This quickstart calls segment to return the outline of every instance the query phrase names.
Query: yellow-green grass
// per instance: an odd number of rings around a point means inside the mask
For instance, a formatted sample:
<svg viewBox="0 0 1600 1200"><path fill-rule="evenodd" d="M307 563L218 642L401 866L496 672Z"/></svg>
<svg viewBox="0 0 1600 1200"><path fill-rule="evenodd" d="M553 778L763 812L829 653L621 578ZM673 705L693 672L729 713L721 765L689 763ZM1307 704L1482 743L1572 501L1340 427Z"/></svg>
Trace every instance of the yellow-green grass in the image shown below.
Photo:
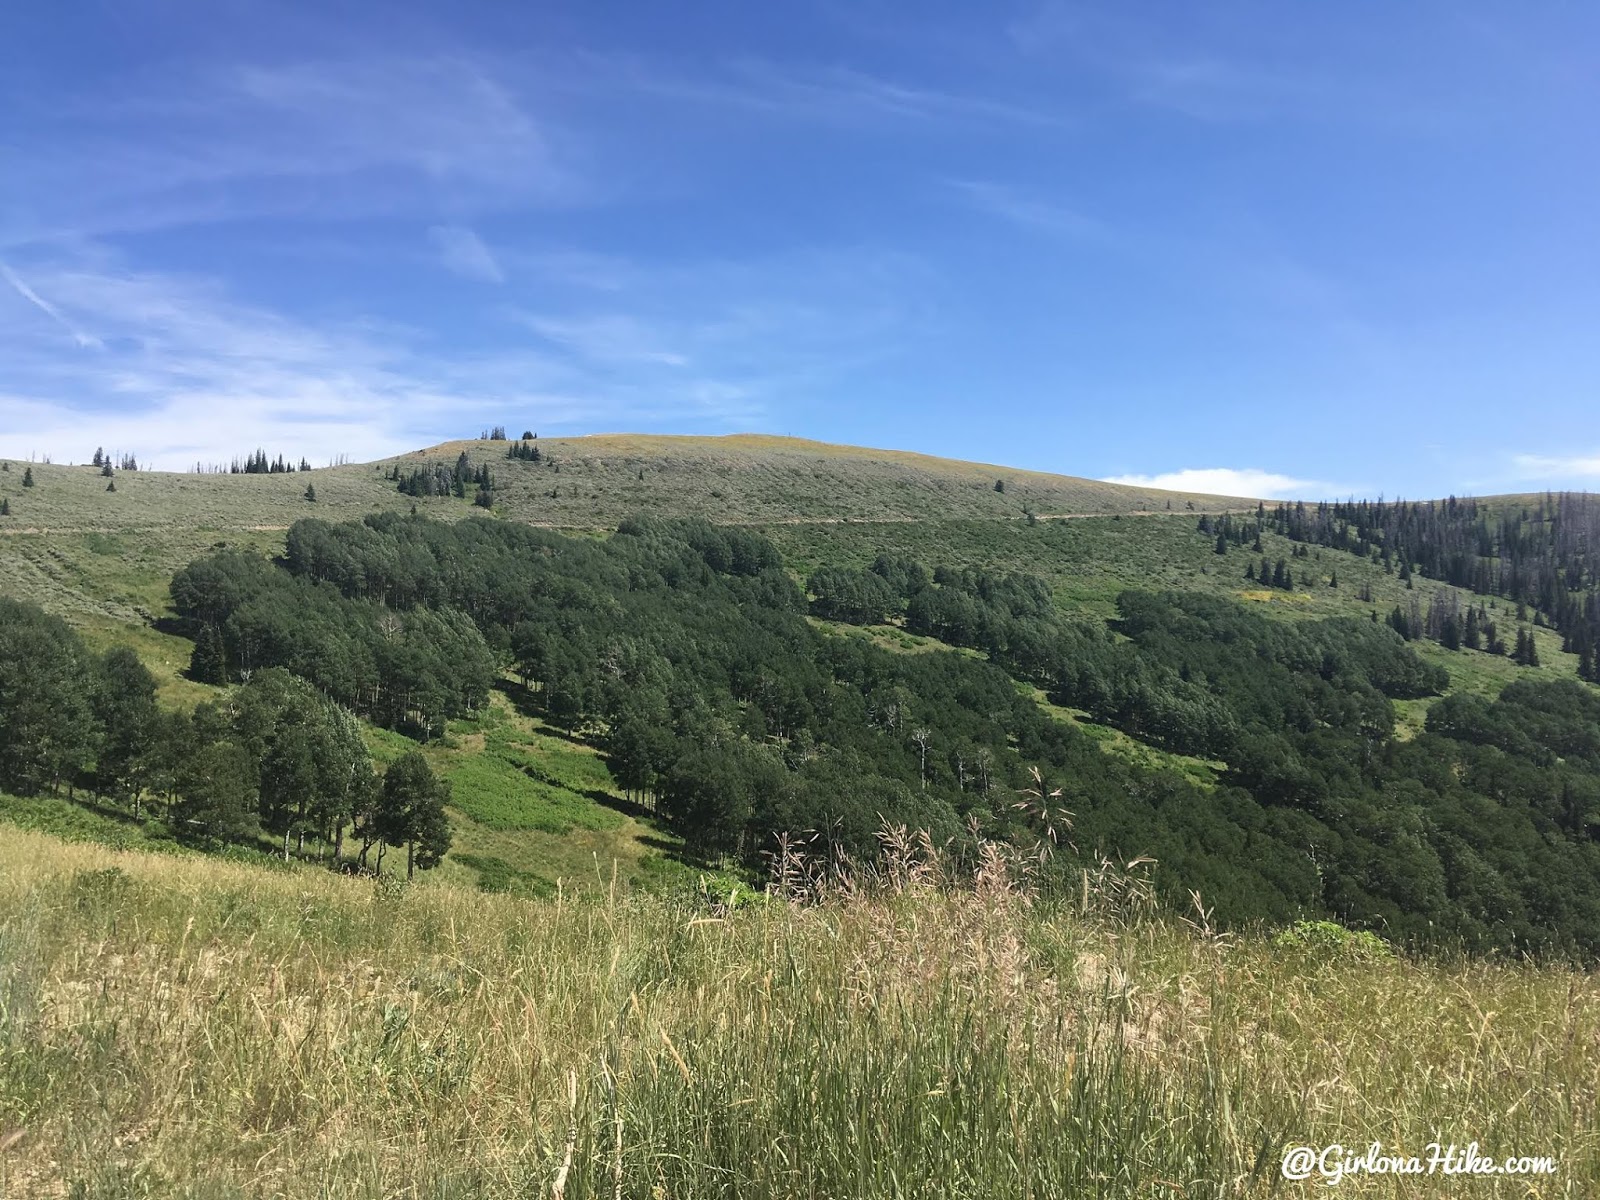
<svg viewBox="0 0 1600 1200"><path fill-rule="evenodd" d="M1429 1142L1477 1143L1487 1155L1553 1155L1557 1175L1519 1180L1382 1177L1343 1185L1358 1196L1583 1197L1600 1185L1600 983L1591 975L1548 964L1416 962L1346 951L1289 950L1250 935L1231 941L1131 912L1114 877L1095 877L1071 903L1033 900L993 863L978 887L940 886L904 859L892 885L841 892L811 908L776 901L724 910L653 896L608 893L532 902L444 886L383 887L309 871L269 871L205 859L120 852L19 831L0 839L0 1194L10 1196L537 1197L1227 1197L1314 1194L1321 1184L1283 1186L1277 1168L1286 1146L1334 1144L1424 1156Z"/></svg>
<svg viewBox="0 0 1600 1200"><path fill-rule="evenodd" d="M639 806L628 801L613 781L603 756L594 748L517 711L504 692L496 691L485 709L470 719L453 721L445 738L421 745L390 731L366 727L367 742L379 765L419 747L436 773L452 785L450 815L454 843L436 877L466 886L540 894L553 893L558 886L585 890L616 877L622 887L659 886L692 874L677 858L682 842Z"/></svg>
<svg viewBox="0 0 1600 1200"><path fill-rule="evenodd" d="M420 510L446 518L480 511L453 497L417 500L401 494L383 475L397 462L403 472L434 461L453 466L459 453L489 466L497 482L497 512L509 518L559 526L610 527L635 511L667 512L749 523L885 518L916 519L962 516L1016 519L1027 509L1042 513L1165 511L1165 505L1218 509L1248 504L1242 499L1175 493L914 454L759 435L702 437L597 435L540 440L541 464L506 459L507 442L473 441L450 442L389 459L276 475L193 474L157 471L119 472L113 494L94 467L31 464L37 487L22 488L22 472L30 465L15 461L0 476L0 492L12 505L10 531L83 532L147 531L171 526L216 533L281 527L306 514L341 520L376 510ZM307 484L315 486L316 502L303 499Z"/></svg>

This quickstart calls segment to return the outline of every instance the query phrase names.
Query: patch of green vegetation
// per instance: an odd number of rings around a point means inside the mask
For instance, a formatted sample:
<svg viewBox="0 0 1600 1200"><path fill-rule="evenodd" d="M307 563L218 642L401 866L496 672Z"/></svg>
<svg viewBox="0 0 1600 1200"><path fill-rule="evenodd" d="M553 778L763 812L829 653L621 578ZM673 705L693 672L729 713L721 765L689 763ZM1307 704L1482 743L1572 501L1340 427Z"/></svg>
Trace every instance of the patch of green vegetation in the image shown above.
<svg viewBox="0 0 1600 1200"><path fill-rule="evenodd" d="M488 893L520 896L531 898L547 898L556 894L556 889L549 881L534 873L519 870L504 860L491 855L463 854L456 856L457 861L478 873L478 890Z"/></svg>

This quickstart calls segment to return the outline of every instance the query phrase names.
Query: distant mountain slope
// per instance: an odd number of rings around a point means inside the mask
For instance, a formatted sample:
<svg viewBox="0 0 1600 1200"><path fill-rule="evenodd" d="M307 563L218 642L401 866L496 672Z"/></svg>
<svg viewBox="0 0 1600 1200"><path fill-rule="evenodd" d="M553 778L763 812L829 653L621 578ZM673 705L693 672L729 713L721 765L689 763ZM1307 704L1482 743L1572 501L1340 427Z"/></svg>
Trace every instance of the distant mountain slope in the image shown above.
<svg viewBox="0 0 1600 1200"><path fill-rule="evenodd" d="M277 475L203 475L146 471L118 473L115 493L93 467L33 465L37 487L21 489L22 463L0 475L0 493L9 497L13 515L0 523L5 532L118 532L173 527L216 532L276 528L308 514L340 519L382 509L407 509L414 502L385 477L396 464L403 473L432 462L452 465L463 452L475 466L487 463L495 481L497 515L561 527L610 527L636 511L699 516L719 522L766 524L817 521L973 518L1021 519L1029 510L1040 516L1218 510L1254 504L1245 499L1169 492L914 454L759 435L711 436L595 435L538 440L540 463L507 459L508 442L454 441L386 460ZM455 496L416 500L420 508L441 518L477 511ZM302 498L308 483L317 490L314 504Z"/></svg>

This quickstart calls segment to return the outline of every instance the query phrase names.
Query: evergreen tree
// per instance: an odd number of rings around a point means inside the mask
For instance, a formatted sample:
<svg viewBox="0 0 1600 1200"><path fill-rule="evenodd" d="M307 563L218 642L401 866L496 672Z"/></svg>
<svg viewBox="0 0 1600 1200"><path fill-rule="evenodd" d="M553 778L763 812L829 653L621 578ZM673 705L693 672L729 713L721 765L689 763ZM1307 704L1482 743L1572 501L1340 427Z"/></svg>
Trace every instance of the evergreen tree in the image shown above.
<svg viewBox="0 0 1600 1200"><path fill-rule="evenodd" d="M9 500L6 498L0 498L0 516L10 516L10 511Z"/></svg>
<svg viewBox="0 0 1600 1200"><path fill-rule="evenodd" d="M1330 573L1329 589L1336 589L1339 587L1337 573L1335 570Z"/></svg>
<svg viewBox="0 0 1600 1200"><path fill-rule="evenodd" d="M101 467L100 473L103 477L110 478L114 475L113 465L107 460Z"/></svg>
<svg viewBox="0 0 1600 1200"><path fill-rule="evenodd" d="M407 878L411 877L417 867L428 869L440 861L449 848L450 833L443 809L449 798L449 784L437 779L420 750L408 752L389 766L384 775L378 799L376 829L379 838L388 846L407 845Z"/></svg>
<svg viewBox="0 0 1600 1200"><path fill-rule="evenodd" d="M1004 493L1005 489L1004 479L996 480L994 487L994 491L997 493Z"/></svg>
<svg viewBox="0 0 1600 1200"><path fill-rule="evenodd" d="M302 497L309 502L315 502L317 498L314 484L308 484Z"/></svg>
<svg viewBox="0 0 1600 1200"><path fill-rule="evenodd" d="M1214 549L1215 555L1227 555L1227 539L1224 533L1219 531L1216 538Z"/></svg>
<svg viewBox="0 0 1600 1200"><path fill-rule="evenodd" d="M109 481L105 490L113 493L117 490L116 485L114 480Z"/></svg>
<svg viewBox="0 0 1600 1200"><path fill-rule="evenodd" d="M222 638L215 624L207 623L201 627L196 639L189 667L189 677L199 682L218 685L227 683L227 672L225 652Z"/></svg>
<svg viewBox="0 0 1600 1200"><path fill-rule="evenodd" d="M102 447L97 447L92 458L92 465L97 468L101 467L107 460Z"/></svg>
<svg viewBox="0 0 1600 1200"><path fill-rule="evenodd" d="M31 465L25 469L22 485L25 488L31 488L36 487Z"/></svg>

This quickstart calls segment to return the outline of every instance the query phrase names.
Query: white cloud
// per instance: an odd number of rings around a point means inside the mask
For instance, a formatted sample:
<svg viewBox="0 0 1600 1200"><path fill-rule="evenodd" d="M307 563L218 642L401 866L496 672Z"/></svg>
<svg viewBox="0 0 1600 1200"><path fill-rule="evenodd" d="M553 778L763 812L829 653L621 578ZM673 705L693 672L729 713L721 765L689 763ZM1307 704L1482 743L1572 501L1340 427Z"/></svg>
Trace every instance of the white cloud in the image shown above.
<svg viewBox="0 0 1600 1200"><path fill-rule="evenodd" d="M58 309L42 297L23 280L4 262L0 262L0 274L18 294L67 332L81 348L100 348L102 344L99 339L80 330L65 318Z"/></svg>
<svg viewBox="0 0 1600 1200"><path fill-rule="evenodd" d="M1522 454L1514 456L1513 462L1519 473L1518 478L1554 479L1563 478L1600 478L1600 452L1568 456L1545 456Z"/></svg>
<svg viewBox="0 0 1600 1200"><path fill-rule="evenodd" d="M1324 483L1253 468L1188 468L1176 471L1152 475L1129 474L1107 478L1105 482L1166 490L1263 499L1320 497L1342 491Z"/></svg>
<svg viewBox="0 0 1600 1200"><path fill-rule="evenodd" d="M306 324L268 309L239 303L209 280L115 270L99 263L36 264L30 271L67 321L85 321L102 333L103 351L92 356L65 355L27 326L0 325L0 358L7 362L0 453L9 457L44 451L60 461L85 457L95 443L137 454L141 461L166 470L227 461L260 445L320 463L342 454L361 460L415 448L516 412L547 425L585 419L608 405L559 364L525 353L485 359L423 359L411 350L415 335L358 325Z"/></svg>
<svg viewBox="0 0 1600 1200"><path fill-rule="evenodd" d="M0 247L262 216L289 215L299 219L340 219L403 214L465 214L538 204L569 204L587 196L587 185L554 147L547 122L535 116L527 98L496 78L488 63L457 57L369 57L268 66L233 66L178 73L154 82L147 78L109 80L104 92L39 103L27 115L16 151L30 166L13 180L0 224Z"/></svg>
<svg viewBox="0 0 1600 1200"><path fill-rule="evenodd" d="M537 314L503 306L487 315L509 327L485 349L444 345L423 331L360 317L311 321L239 299L214 279L132 269L103 246L81 242L74 251L17 262L35 296L48 297L53 320L70 329L94 329L101 345L92 355L66 345L23 299L0 304L0 362L6 363L0 401L0 456L48 453L60 462L83 458L97 443L165 470L227 461L258 446L320 463L343 454L360 461L415 448L498 423L554 428L646 428L679 421L717 429L758 424L769 407L787 398L813 397L859 363L892 351L900 316L897 299L906 287L903 264L854 254L658 266L636 262L611 262L617 285L603 310L590 307L598 293L586 280L568 281Z"/></svg>
<svg viewBox="0 0 1600 1200"><path fill-rule="evenodd" d="M446 268L463 277L483 282L504 283L505 276L493 253L472 229L461 226L438 225L430 228L429 237L439 254L440 260Z"/></svg>
<svg viewBox="0 0 1600 1200"><path fill-rule="evenodd" d="M1107 226L1069 206L1028 196L997 182L982 180L950 180L947 185L964 198L968 204L982 212L1015 225L1069 240L1102 239L1108 234Z"/></svg>

